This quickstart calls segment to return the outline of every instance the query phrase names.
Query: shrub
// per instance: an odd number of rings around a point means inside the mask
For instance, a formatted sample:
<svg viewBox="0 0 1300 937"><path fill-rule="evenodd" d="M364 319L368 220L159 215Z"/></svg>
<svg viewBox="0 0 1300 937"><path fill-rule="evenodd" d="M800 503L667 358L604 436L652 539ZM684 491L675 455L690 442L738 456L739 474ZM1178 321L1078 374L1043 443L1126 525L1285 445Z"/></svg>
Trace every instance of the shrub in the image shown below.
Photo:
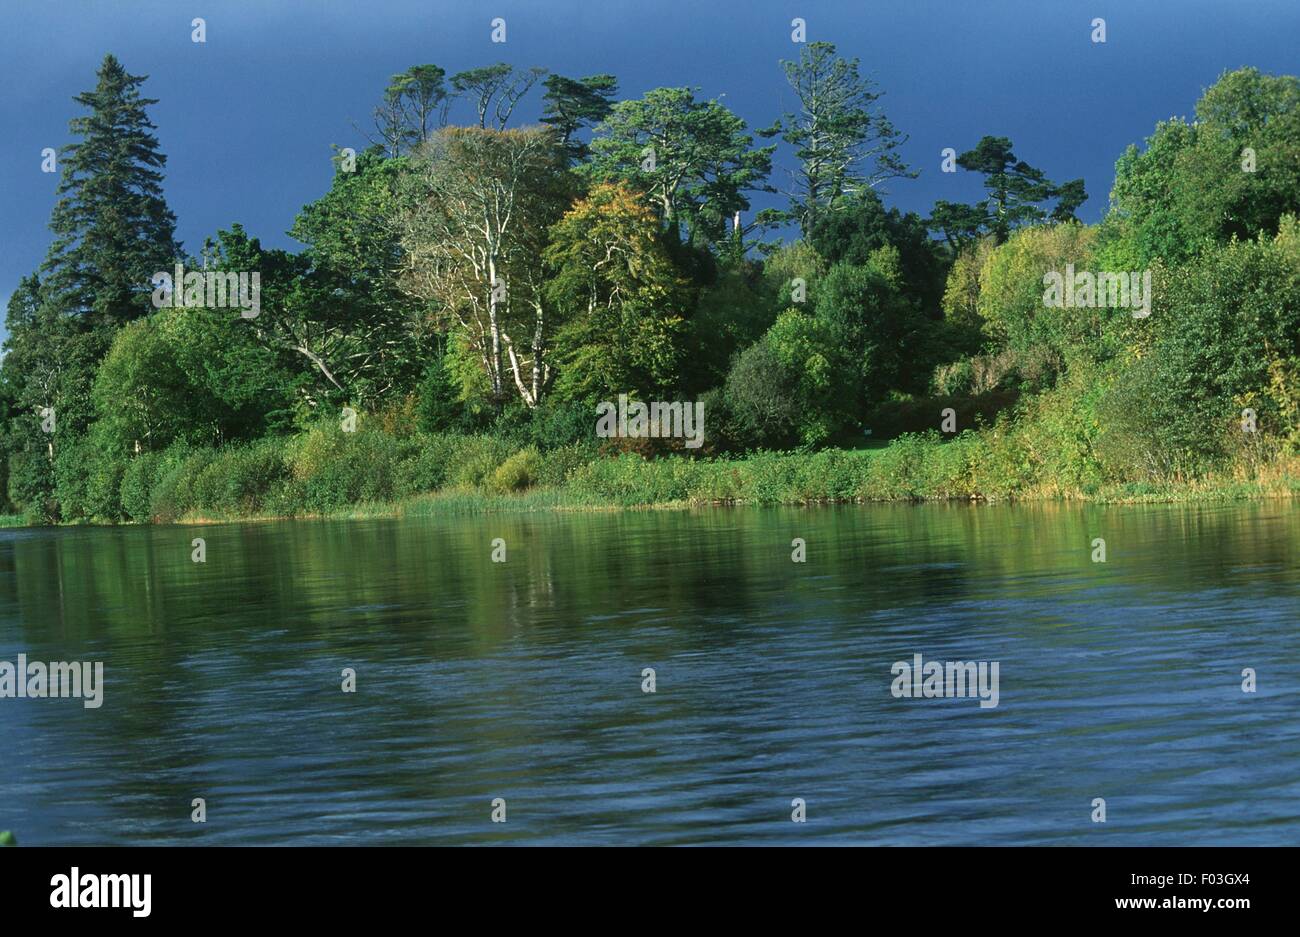
<svg viewBox="0 0 1300 937"><path fill-rule="evenodd" d="M354 432L345 433L331 423L311 429L289 458L291 475L302 494L302 507L312 511L329 511L368 501L381 501L393 498L400 487L399 466L419 450L420 437L398 440L376 427L363 427Z"/></svg>
<svg viewBox="0 0 1300 937"><path fill-rule="evenodd" d="M198 474L215 456L215 451L206 449L191 450L178 444L167 450L150 498L150 513L157 521L170 522L177 520L190 510L194 504L194 481Z"/></svg>
<svg viewBox="0 0 1300 937"><path fill-rule="evenodd" d="M562 486L573 472L598 457L594 448L589 444L577 443L543 453L537 471L536 484L540 487L554 488Z"/></svg>
<svg viewBox="0 0 1300 937"><path fill-rule="evenodd" d="M164 466L164 455L159 452L143 452L131 460L127 466L121 482L120 497L123 512L130 520L140 523L149 521L153 515L151 505L153 489Z"/></svg>
<svg viewBox="0 0 1300 937"><path fill-rule="evenodd" d="M746 446L789 446L800 439L799 425L801 408L797 393L799 378L796 368L786 365L770 345L760 341L744 351L736 359L727 378L725 393L730 412L734 414L741 442Z"/></svg>
<svg viewBox="0 0 1300 937"><path fill-rule="evenodd" d="M220 490L218 507L223 511L233 513L254 513L264 509L268 495L289 479L289 467L285 462L283 448L280 440L272 438L249 445L233 446L212 464L214 469L224 475L224 484Z"/></svg>
<svg viewBox="0 0 1300 937"><path fill-rule="evenodd" d="M446 480L448 459L456 437L450 435L421 433L414 438L414 450L398 465L396 483L396 495L403 496L431 492L443 486Z"/></svg>
<svg viewBox="0 0 1300 937"><path fill-rule="evenodd" d="M584 400L573 400L559 403L545 403L534 412L529 427L529 438L533 445L543 452L549 449L591 442L594 438L596 417L595 403Z"/></svg>
<svg viewBox="0 0 1300 937"><path fill-rule="evenodd" d="M493 472L486 486L490 492L498 494L507 494L520 491L533 486L536 482L540 471L541 457L535 448L529 447L511 455Z"/></svg>
<svg viewBox="0 0 1300 937"><path fill-rule="evenodd" d="M476 435L459 437L451 448L448 458L446 480L452 486L464 488L477 488L483 486L496 470L511 454L511 448L508 442L489 436Z"/></svg>
<svg viewBox="0 0 1300 937"><path fill-rule="evenodd" d="M54 476L53 467L45 447L16 450L9 458L7 492L10 500L23 514L26 522L36 524L48 523L57 515L57 504L54 499Z"/></svg>
<svg viewBox="0 0 1300 937"><path fill-rule="evenodd" d="M90 435L65 442L57 448L54 463L55 493L63 520L89 519L117 520L122 516L120 497L121 482L126 468L126 459Z"/></svg>

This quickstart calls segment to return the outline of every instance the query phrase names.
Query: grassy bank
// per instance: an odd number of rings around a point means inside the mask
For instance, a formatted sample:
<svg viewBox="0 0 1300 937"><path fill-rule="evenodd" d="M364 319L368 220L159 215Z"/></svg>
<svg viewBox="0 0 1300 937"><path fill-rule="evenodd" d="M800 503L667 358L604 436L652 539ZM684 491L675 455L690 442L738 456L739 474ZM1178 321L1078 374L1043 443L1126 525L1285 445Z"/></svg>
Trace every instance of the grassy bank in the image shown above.
<svg viewBox="0 0 1300 937"><path fill-rule="evenodd" d="M943 439L937 433L904 436L879 449L761 452L739 457L646 456L573 446L544 451L488 436L413 434L397 437L377 428L348 433L322 426L302 435L216 449L175 448L116 463L102 456L59 481L59 503L73 509L63 522L216 522L255 518L420 516L563 510L597 510L711 504L759 505L940 500L1072 499L1102 502L1142 502L1293 497L1300 493L1300 456L1277 453L1266 459L1240 460L1218 472L1191 479L1100 479L1061 459L1061 448L1028 434L997 425ZM27 517L29 523L49 522L50 518Z"/></svg>

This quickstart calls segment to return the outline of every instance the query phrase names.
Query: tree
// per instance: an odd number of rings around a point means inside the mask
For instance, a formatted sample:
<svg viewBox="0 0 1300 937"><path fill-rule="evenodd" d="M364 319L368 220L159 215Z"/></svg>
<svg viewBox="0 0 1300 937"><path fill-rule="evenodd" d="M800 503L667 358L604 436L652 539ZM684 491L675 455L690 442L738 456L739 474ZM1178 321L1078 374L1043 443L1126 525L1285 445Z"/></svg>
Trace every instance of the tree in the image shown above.
<svg viewBox="0 0 1300 937"><path fill-rule="evenodd" d="M753 448L786 448L799 444L801 437L799 424L802 408L809 403L798 392L801 380L806 378L797 365L789 366L766 341L757 341L735 357L727 375L723 397L725 405L737 424L739 442Z"/></svg>
<svg viewBox="0 0 1300 937"><path fill-rule="evenodd" d="M382 144L390 156L395 157L412 147L426 142L436 126L445 126L448 107L451 101L444 81L445 71L436 65L426 64L414 66L391 78L380 106L374 112L375 125Z"/></svg>
<svg viewBox="0 0 1300 937"><path fill-rule="evenodd" d="M986 230L988 214L984 205L970 205L938 200L933 207L928 224L931 229L941 234L954 254L959 254L981 238L981 232Z"/></svg>
<svg viewBox="0 0 1300 937"><path fill-rule="evenodd" d="M822 214L834 210L842 198L878 186L889 178L916 178L917 172L909 171L898 150L908 138L898 132L876 104L882 95L869 80L860 77L858 59L840 59L832 42L814 42L801 47L799 59L780 63L800 105L799 113L789 113L773 127L761 132L765 137L779 133L784 141L794 147L800 166L793 174L794 183L788 215L798 221L805 237Z"/></svg>
<svg viewBox="0 0 1300 937"><path fill-rule="evenodd" d="M177 347L170 343L154 318L146 318L132 323L120 330L96 374L93 395L98 418L95 428L97 440L108 441L121 453L129 452L138 444L143 450L160 450L177 439L187 438L195 442L210 443L216 440L216 407L208 395L200 395L190 383L176 357ZM200 310L182 310L188 313Z"/></svg>
<svg viewBox="0 0 1300 937"><path fill-rule="evenodd" d="M25 281L18 307L11 304L8 349L19 408L52 407L59 434L82 433L93 415L89 392L95 366L107 350L116 328L151 311L150 278L159 271L169 271L180 248L174 240L174 218L163 199L161 168L166 164L145 109L156 101L142 97L138 89L146 78L129 74L111 54L100 65L96 88L74 98L90 112L70 121L70 130L81 139L64 148L62 176L50 224L55 237L42 267L42 276ZM30 440L53 455L52 440Z"/></svg>
<svg viewBox="0 0 1300 937"><path fill-rule="evenodd" d="M945 288L941 303L944 315L943 330L949 338L954 354L973 353L980 351L988 338L984 330L984 321L979 312L980 274L989 256L997 248L992 237L986 236L964 246L956 255L946 277Z"/></svg>
<svg viewBox="0 0 1300 937"><path fill-rule="evenodd" d="M805 276L811 284L816 281L811 270L801 269L786 276L771 271L774 258L770 257L761 265L750 258L723 264L712 282L698 289L687 320L686 352L682 362L682 389L691 396L723 385L735 355L754 343L770 328L779 312L789 304L792 292L790 281L793 276ZM800 240L787 247L787 251L811 251ZM786 258L786 253L779 251L775 258Z"/></svg>
<svg viewBox="0 0 1300 937"><path fill-rule="evenodd" d="M612 107L612 100L618 89L616 77L609 74L600 74L574 80L554 73L545 80L546 93L543 97L544 109L541 122L555 128L572 161L579 162L589 154L589 147L575 136L581 129L597 124L608 116Z"/></svg>
<svg viewBox="0 0 1300 937"><path fill-rule="evenodd" d="M745 192L774 191L766 182L775 145L756 149L743 121L715 100L698 102L691 88L661 88L647 92L642 99L616 103L591 144L592 159L585 169L598 182L622 181L650 196L671 236L678 237L683 224L691 241L719 241L734 214L750 207Z"/></svg>
<svg viewBox="0 0 1300 937"><path fill-rule="evenodd" d="M552 377L546 354L550 334L544 290L543 252L548 231L572 200L572 185L565 154L551 129L489 130L478 128L444 128L415 156L413 170L405 186L405 208L396 219L404 253L403 286L412 297L435 303L445 322L461 329L482 366L494 403L504 404L508 376L528 408L538 405Z"/></svg>
<svg viewBox="0 0 1300 937"><path fill-rule="evenodd" d="M8 334L0 374L6 406L3 444L8 471L8 495L15 505L43 520L53 516L53 461L56 454L56 443L87 426L93 417L89 380L99 359L94 335L83 328L84 322L64 314L46 300L38 274L23 278L8 302L6 321ZM47 431L45 416L53 415L53 432Z"/></svg>
<svg viewBox="0 0 1300 937"><path fill-rule="evenodd" d="M1159 124L1143 151L1131 145L1117 162L1111 209L1105 223L1127 246L1134 262L1144 265L1157 257L1173 263L1185 262L1209 246L1226 243L1233 237L1250 240L1262 233L1275 233L1284 214L1300 212L1300 80L1293 76L1269 76L1249 68L1224 74L1197 102L1195 123L1176 118Z"/></svg>
<svg viewBox="0 0 1300 937"><path fill-rule="evenodd" d="M761 340L737 357L726 383L727 403L746 430L752 444L762 446L785 446L795 443L812 446L826 442L846 421L843 403L849 383L840 350L826 321L794 309L783 312Z"/></svg>
<svg viewBox="0 0 1300 937"><path fill-rule="evenodd" d="M401 212L401 185L410 168L408 159L384 159L372 150L359 155L353 172L337 172L326 195L302 209L289 233L307 246L303 258L307 264L298 302L274 311L294 314L295 350L313 345L313 338L332 346L317 345L316 350L344 395L354 402L371 403L414 389L426 364L425 342L432 327L429 307L413 304L399 285L403 259L401 240L392 220Z"/></svg>
<svg viewBox="0 0 1300 937"><path fill-rule="evenodd" d="M62 176L50 226L56 236L43 266L45 295L64 314L86 317L89 329L111 329L150 312L150 279L155 272L169 270L180 249L174 238L175 218L166 205L162 190L162 169L166 162L145 109L158 101L141 97L139 87L147 77L129 75L115 57L107 55L99 69L97 87L73 99L91 112L70 122L70 130L82 139L64 148ZM104 348L112 334L104 335Z"/></svg>
<svg viewBox="0 0 1300 937"><path fill-rule="evenodd" d="M982 174L988 198L972 207L944 201L937 201L931 221L933 227L941 231L954 247L959 247L985 232L992 233L999 244L1004 242L1012 230L1023 225L1044 223L1050 218L1059 221L1072 220L1077 209L1087 197L1082 178L1060 185L1049 180L1043 172L1016 157L1009 138L984 136L974 148L957 157L956 163L964 169ZM1057 203L1050 215L1041 203L1056 199Z"/></svg>
<svg viewBox="0 0 1300 937"><path fill-rule="evenodd" d="M91 431L98 443L121 455L135 451L158 451L179 440L199 445L219 445L235 440L256 438L289 425L294 385L281 351L259 344L245 322L225 308L165 308L120 330L96 374L93 395L97 418Z"/></svg>
<svg viewBox="0 0 1300 937"><path fill-rule="evenodd" d="M815 308L816 318L825 324L847 372L842 386L848 388L844 406L859 410L881 399L891 389L923 391L931 364L921 352L928 324L917 307L915 300L903 293L903 279L898 249L887 245L874 252L862 267L841 263L832 267L820 285Z"/></svg>
<svg viewBox="0 0 1300 937"><path fill-rule="evenodd" d="M806 239L828 263L867 264L872 255L882 247L891 246L897 249L906 291L917 298L924 313L937 317L940 305L947 265L941 246L931 239L926 221L911 211L903 215L898 209L886 209L879 195L871 189L863 189L840 201L837 211L820 213L812 223Z"/></svg>
<svg viewBox="0 0 1300 937"><path fill-rule="evenodd" d="M546 291L564 324L555 338L555 358L559 372L556 388L557 399L576 399L635 391L649 395L671 391L677 382L682 352L679 340L685 324L681 312L687 285L681 280L660 240L660 229L654 212L630 190L620 184L600 184L553 227L544 257L552 274Z"/></svg>
<svg viewBox="0 0 1300 937"><path fill-rule="evenodd" d="M1085 349L1091 359L1109 356L1106 339L1133 321L1130 309L1052 307L1044 303L1044 275L1053 272L1064 273L1068 264L1085 271L1092 261L1096 229L1074 223L1029 227L1014 232L1006 242L988 252L977 275L979 280L977 307L986 334L1021 357L1031 356L1054 364L1055 370Z"/></svg>
<svg viewBox="0 0 1300 937"><path fill-rule="evenodd" d="M487 128L490 113L496 129L504 130L517 103L547 72L545 68L535 67L521 71L506 63L498 63L494 65L464 71L452 76L451 83L456 94L467 96L475 108L480 128Z"/></svg>
<svg viewBox="0 0 1300 937"><path fill-rule="evenodd" d="M1213 467L1254 439L1288 440L1294 448L1300 441L1300 283L1300 225L1292 218L1283 218L1277 235L1207 247L1192 263L1175 269L1156 265L1154 313L1135 346L1142 353L1132 365L1120 369L1109 412L1115 431L1140 439L1145 464L1153 474L1193 476ZM1256 412L1256 433L1243 432L1244 409Z"/></svg>
<svg viewBox="0 0 1300 937"><path fill-rule="evenodd" d="M38 276L26 277L12 298L7 311L8 333L3 373L11 410L6 433L11 498L40 517L52 516L53 465L59 442L84 432L95 414L90 395L93 375L119 326L150 312L150 279L156 272L169 270L179 249L174 237L175 221L162 196L162 171L165 162L145 109L157 101L142 97L139 87L147 78L128 74L114 56L107 55L98 70L96 88L73 98L89 112L70 121L70 130L78 140L64 148L58 198L49 223L55 237ZM54 433L42 431L41 411L53 415Z"/></svg>

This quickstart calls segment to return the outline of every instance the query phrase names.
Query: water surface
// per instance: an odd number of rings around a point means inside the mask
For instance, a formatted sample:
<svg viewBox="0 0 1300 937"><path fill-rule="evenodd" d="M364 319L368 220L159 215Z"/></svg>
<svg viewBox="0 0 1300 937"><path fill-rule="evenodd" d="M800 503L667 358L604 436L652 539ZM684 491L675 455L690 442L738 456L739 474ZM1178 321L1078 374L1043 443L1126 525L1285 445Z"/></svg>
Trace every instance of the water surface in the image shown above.
<svg viewBox="0 0 1300 937"><path fill-rule="evenodd" d="M1300 515L1290 502L1239 505L1131 507L925 505L675 511L151 527L37 529L0 531L0 660L103 660L104 705L91 711L75 700L0 699L0 825L28 843L452 844L456 843L1285 844L1300 842ZM928 659L999 661L1000 705L986 710L970 699L894 699L890 666L918 653ZM207 799L207 823L190 822L194 797ZM491 823L492 799L506 799L507 823ZM1245 667L1258 671L1258 693L1241 692ZM792 799L807 801L807 823L791 823ZM192 537L206 539L206 563L191 562ZM341 693L343 668L356 669L357 693ZM807 562L791 562L792 538L807 541ZM1106 798L1107 823L1091 822L1095 797ZM1093 563L1093 538L1106 538L1107 562ZM642 692L644 668L655 668L657 692ZM496 537L506 541L506 563L490 561Z"/></svg>

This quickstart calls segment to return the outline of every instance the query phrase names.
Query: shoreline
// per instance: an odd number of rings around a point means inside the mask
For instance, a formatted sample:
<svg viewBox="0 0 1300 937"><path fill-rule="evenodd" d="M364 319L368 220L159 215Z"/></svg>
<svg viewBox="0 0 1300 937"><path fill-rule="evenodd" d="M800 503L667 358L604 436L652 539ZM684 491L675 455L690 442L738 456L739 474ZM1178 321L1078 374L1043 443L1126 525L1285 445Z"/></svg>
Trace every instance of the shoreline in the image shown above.
<svg viewBox="0 0 1300 937"><path fill-rule="evenodd" d="M862 506L877 504L943 504L990 505L1062 503L1121 506L1281 501L1300 498L1300 477L1285 475L1267 482L1224 480L1166 484L1128 483L1109 486L1090 493L1041 487L1016 494L999 496L969 495L870 497L737 498L725 499L691 498L595 503L588 494L564 488L533 488L510 494L492 494L466 489L445 489L387 501L358 503L333 510L284 513L197 511L170 520L120 521L96 518L45 524L28 524L18 515L0 516L0 528L21 528L103 526L206 526L237 523L264 523L311 520L358 520L544 513L611 513L629 511L676 511L703 508L744 508Z"/></svg>

